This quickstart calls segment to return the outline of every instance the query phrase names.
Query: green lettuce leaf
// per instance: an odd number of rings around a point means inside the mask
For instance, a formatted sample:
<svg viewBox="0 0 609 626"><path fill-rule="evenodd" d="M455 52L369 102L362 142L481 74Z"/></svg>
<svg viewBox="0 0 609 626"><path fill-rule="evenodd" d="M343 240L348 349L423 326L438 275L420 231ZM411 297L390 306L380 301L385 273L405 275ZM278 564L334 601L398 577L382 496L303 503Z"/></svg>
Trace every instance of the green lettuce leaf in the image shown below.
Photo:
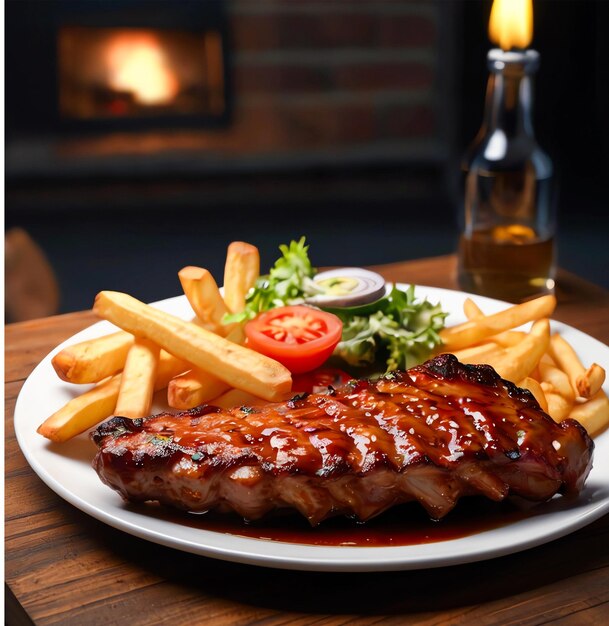
<svg viewBox="0 0 609 626"><path fill-rule="evenodd" d="M343 321L343 336L334 353L350 365L357 367L371 365L378 360L384 359L387 371L398 369L406 369L422 362L428 358L435 347L441 343L439 332L443 327L447 313L443 312L439 303L433 304L426 300L417 302L412 284L405 292L394 286L389 294L375 303L350 309L332 309Z"/></svg>

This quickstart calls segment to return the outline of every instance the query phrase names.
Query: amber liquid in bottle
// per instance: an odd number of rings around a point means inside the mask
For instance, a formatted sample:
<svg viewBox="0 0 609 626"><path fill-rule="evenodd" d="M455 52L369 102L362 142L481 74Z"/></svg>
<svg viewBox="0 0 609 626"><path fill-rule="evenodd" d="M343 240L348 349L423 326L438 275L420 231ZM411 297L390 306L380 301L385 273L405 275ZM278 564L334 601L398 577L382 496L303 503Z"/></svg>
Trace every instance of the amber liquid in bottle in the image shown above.
<svg viewBox="0 0 609 626"><path fill-rule="evenodd" d="M460 244L461 268L460 283L466 291L485 294L498 299L516 302L545 293L552 293L554 285L553 273L554 257L554 238L540 239L533 232L524 239L520 236L505 240L503 232L498 240L494 229L474 232L471 237L461 236Z"/></svg>
<svg viewBox="0 0 609 626"><path fill-rule="evenodd" d="M538 216L551 201L551 180L532 179L529 184L518 184L518 179L527 179L526 172L519 176L506 172L485 172L483 176L477 173L475 182L476 192L475 202L485 207L482 213L491 213L499 223L495 225L485 224L483 220L461 235L459 245L459 283L465 291L482 294L507 301L518 302L540 295L553 292L555 275L555 245L553 232L548 229L542 230L530 216Z"/></svg>

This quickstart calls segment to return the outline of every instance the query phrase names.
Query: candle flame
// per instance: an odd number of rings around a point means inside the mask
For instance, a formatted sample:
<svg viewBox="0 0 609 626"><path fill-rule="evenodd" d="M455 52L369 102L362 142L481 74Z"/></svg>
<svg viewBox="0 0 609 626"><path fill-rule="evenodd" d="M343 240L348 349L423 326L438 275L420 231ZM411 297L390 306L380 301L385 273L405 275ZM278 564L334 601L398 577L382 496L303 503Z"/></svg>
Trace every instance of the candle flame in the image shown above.
<svg viewBox="0 0 609 626"><path fill-rule="evenodd" d="M505 51L515 48L525 49L531 42L533 34L533 9L532 0L494 0L491 11L489 23L489 36L492 41L497 44Z"/></svg>

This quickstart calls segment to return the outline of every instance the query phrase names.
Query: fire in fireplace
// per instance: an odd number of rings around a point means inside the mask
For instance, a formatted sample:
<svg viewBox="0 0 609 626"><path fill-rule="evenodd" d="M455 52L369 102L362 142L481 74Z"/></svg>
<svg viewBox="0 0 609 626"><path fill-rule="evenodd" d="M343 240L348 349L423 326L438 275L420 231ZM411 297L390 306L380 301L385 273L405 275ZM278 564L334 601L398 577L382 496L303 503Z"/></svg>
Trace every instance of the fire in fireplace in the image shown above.
<svg viewBox="0 0 609 626"><path fill-rule="evenodd" d="M124 118L129 117L175 115L221 115L225 108L222 42L219 33L215 31L190 32L173 30L120 28L91 28L75 26L67 26L60 29L58 37L59 83L59 102L61 116L73 119Z"/></svg>

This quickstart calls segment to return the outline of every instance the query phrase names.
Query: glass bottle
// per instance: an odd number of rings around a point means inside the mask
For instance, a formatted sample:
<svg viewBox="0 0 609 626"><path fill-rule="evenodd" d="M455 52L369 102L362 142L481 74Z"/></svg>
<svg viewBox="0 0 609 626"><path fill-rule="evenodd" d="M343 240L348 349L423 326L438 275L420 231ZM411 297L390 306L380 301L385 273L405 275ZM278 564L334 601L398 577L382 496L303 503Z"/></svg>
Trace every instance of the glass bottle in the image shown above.
<svg viewBox="0 0 609 626"><path fill-rule="evenodd" d="M488 52L489 79L486 96L484 121L477 136L465 154L462 164L464 202L458 258L458 279L463 290L514 302L519 302L554 290L555 268L555 230L556 226L552 161L536 142L532 122L532 76L539 66L539 54L532 50L512 52L495 49Z"/></svg>

